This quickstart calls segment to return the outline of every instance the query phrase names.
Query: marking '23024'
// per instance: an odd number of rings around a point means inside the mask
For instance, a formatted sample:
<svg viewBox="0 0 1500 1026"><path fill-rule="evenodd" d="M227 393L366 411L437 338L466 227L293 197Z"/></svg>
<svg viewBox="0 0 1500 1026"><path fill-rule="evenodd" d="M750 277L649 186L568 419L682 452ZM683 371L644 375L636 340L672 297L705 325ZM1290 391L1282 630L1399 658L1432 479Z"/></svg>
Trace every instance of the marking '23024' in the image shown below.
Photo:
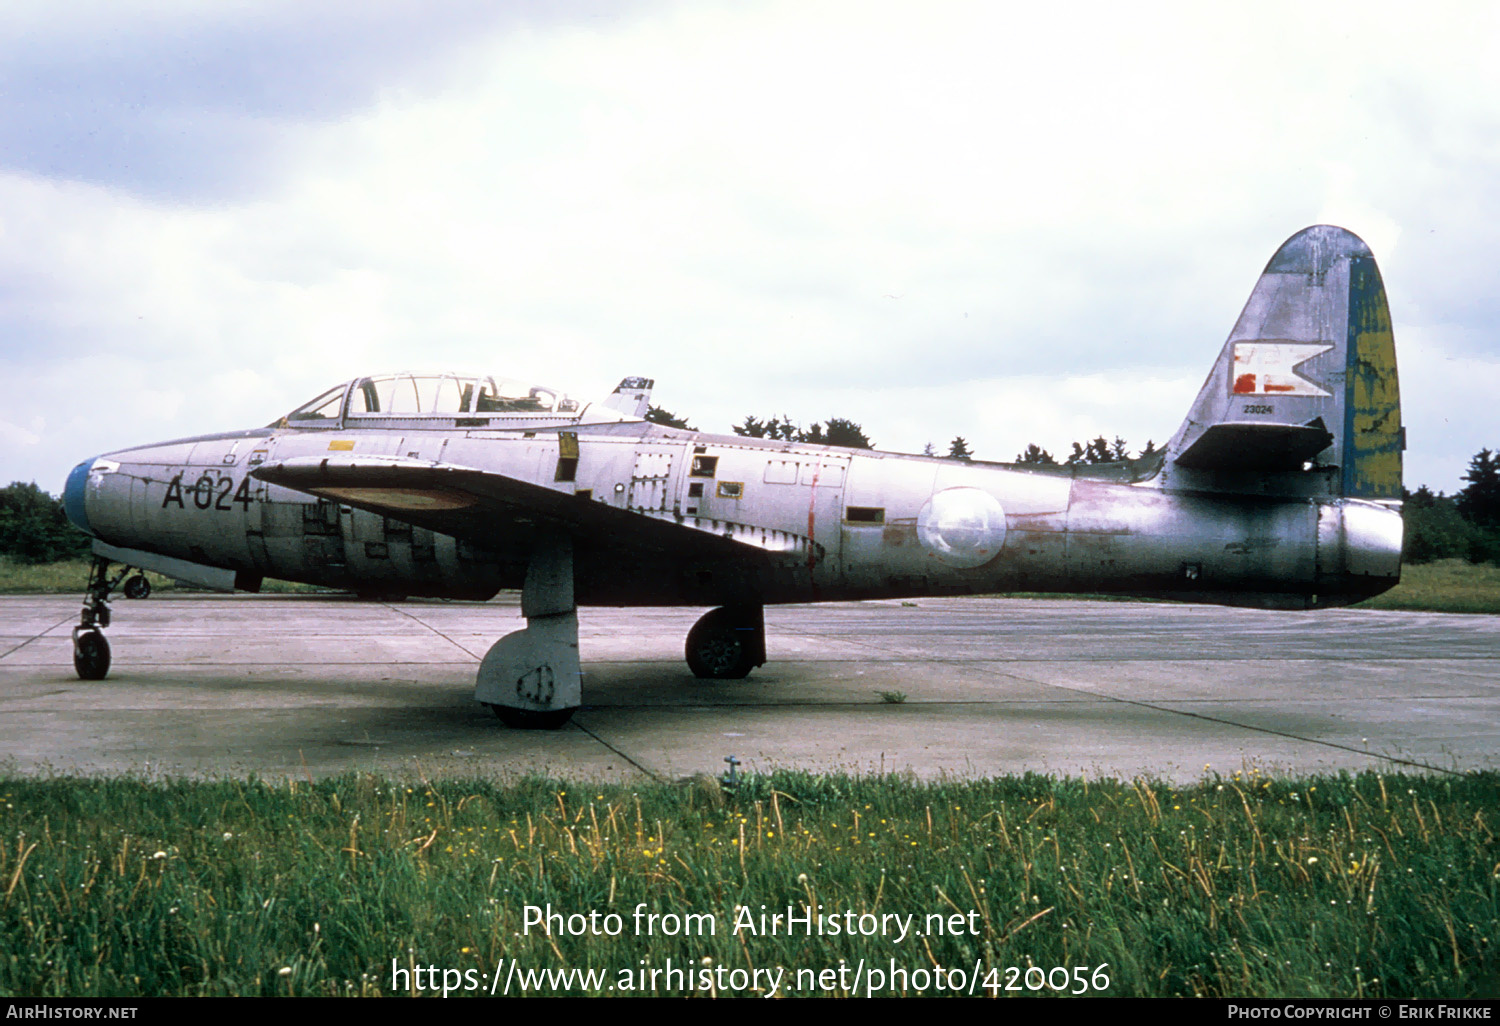
<svg viewBox="0 0 1500 1026"><path fill-rule="evenodd" d="M177 508L186 508L185 498L190 494L192 506L201 510L233 511L233 504L238 503L247 511L252 502L249 476L242 478L236 490L232 476L204 472L193 485L184 488L182 483L183 473L179 472L169 483L161 505L163 509L175 504Z"/></svg>

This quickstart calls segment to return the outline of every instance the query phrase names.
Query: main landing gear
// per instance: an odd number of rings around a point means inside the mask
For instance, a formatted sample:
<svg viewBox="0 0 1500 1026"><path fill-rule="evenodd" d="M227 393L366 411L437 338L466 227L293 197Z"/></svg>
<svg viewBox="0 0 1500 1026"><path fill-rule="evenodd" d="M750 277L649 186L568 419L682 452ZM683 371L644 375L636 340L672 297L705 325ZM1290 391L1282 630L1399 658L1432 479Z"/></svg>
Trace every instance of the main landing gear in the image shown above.
<svg viewBox="0 0 1500 1026"><path fill-rule="evenodd" d="M475 698L492 709L507 726L525 729L558 729L565 725L581 703L581 670L578 651L578 624L573 588L573 557L571 541L558 537L536 547L527 570L520 603L528 625L499 639L487 652L478 669ZM764 619L761 605L743 605L717 608L701 618L686 638L687 663L697 677L713 679L739 679L765 662Z"/></svg>
<svg viewBox="0 0 1500 1026"><path fill-rule="evenodd" d="M685 650L687 664L696 677L707 679L743 679L754 668L766 663L763 606L727 606L712 610L699 619L687 636Z"/></svg>
<svg viewBox="0 0 1500 1026"><path fill-rule="evenodd" d="M109 571L112 562L96 555L92 564L79 622L72 632L75 670L80 678L86 680L102 680L107 676L111 661L110 645L102 630L109 626L111 618L109 603L110 596L122 583L125 596L131 599L143 599L150 594L150 584L143 575L130 576L133 568L124 565L112 578Z"/></svg>

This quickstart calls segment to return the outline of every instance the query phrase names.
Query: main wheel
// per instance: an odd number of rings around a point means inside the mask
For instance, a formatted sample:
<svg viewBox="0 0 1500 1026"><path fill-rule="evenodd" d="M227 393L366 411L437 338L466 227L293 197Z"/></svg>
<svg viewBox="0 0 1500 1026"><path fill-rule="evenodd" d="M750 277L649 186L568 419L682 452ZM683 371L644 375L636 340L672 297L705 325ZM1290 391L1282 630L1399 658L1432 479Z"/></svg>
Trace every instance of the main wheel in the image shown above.
<svg viewBox="0 0 1500 1026"><path fill-rule="evenodd" d="M491 703L490 707L506 726L519 729L550 730L561 729L570 719L577 708L570 708L555 710L526 710Z"/></svg>
<svg viewBox="0 0 1500 1026"><path fill-rule="evenodd" d="M101 680L105 678L110 667L111 657L109 644L105 636L98 630L87 630L79 633L75 639L74 648L74 660L75 670L80 678L86 680Z"/></svg>
<svg viewBox="0 0 1500 1026"><path fill-rule="evenodd" d="M707 679L741 679L747 676L756 663L752 650L754 632L738 624L728 610L721 608L709 612L695 624L686 639L685 652L687 663L696 677Z"/></svg>
<svg viewBox="0 0 1500 1026"><path fill-rule="evenodd" d="M137 600L147 598L151 592L151 586L147 578L142 575L138 574L129 578L125 583L123 589L124 594L127 599Z"/></svg>

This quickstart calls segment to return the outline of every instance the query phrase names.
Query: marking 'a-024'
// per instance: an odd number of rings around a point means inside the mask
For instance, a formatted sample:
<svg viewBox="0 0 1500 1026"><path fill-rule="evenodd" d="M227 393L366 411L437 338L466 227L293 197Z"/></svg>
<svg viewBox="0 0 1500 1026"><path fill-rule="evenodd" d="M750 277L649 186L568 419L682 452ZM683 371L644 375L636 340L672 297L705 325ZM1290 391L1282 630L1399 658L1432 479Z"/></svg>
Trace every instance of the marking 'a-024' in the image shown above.
<svg viewBox="0 0 1500 1026"><path fill-rule="evenodd" d="M1333 349L1334 345L1323 343L1307 343L1277 340L1257 340L1235 343L1230 378L1230 390L1232 395L1287 395L1317 397L1327 397L1332 394L1295 370L1309 360Z"/></svg>
<svg viewBox="0 0 1500 1026"><path fill-rule="evenodd" d="M186 509L184 498L190 496L193 507L202 510L232 511L234 503L239 503L243 509L248 509L252 501L249 475L242 478L239 487L235 489L232 477L205 471L195 483L184 488L182 483L183 473L179 472L169 482L161 506L164 510L170 505Z"/></svg>

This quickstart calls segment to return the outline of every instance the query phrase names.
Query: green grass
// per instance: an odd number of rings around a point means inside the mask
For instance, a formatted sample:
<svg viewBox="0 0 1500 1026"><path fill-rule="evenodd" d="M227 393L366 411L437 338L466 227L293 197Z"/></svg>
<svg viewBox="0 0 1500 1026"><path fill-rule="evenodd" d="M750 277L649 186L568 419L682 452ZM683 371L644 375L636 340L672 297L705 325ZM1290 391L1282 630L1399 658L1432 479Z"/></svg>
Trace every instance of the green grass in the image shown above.
<svg viewBox="0 0 1500 1026"><path fill-rule="evenodd" d="M1471 564L1464 560L1450 559L1423 564L1409 564L1402 567L1402 582L1388 592L1359 604L1360 608L1472 613L1500 613L1500 566L1489 564Z"/></svg>
<svg viewBox="0 0 1500 1026"><path fill-rule="evenodd" d="M45 564L30 564L15 562L0 555L0 594L77 594L81 599L89 576L90 560L78 559ZM281 594L309 594L330 593L329 589L292 582L266 579L261 588L262 593ZM151 584L153 593L203 591L148 571L145 575Z"/></svg>
<svg viewBox="0 0 1500 1026"><path fill-rule="evenodd" d="M81 559L39 564L21 563L0 555L0 594L42 594L75 593L81 596L87 583L90 564L88 560ZM154 588L162 579L157 575L149 575Z"/></svg>
<svg viewBox="0 0 1500 1026"><path fill-rule="evenodd" d="M891 777L819 777L796 773L748 778L727 797L712 781L630 787L548 781L403 783L360 774L314 783L0 779L0 995L372 995L393 991L391 965L472 971L483 993L499 959L526 969L599 968L610 982L645 965L784 969L783 993L796 990L796 971L867 965L998 970L988 980L1004 988L1007 967L1107 967L1108 995L1215 995L1454 998L1500 996L1500 776L1436 777L1361 775L1284 780L1237 774L1179 788L1153 782L1057 780L1040 776L926 785ZM736 907L780 912L789 904L839 912L958 916L960 934L915 938L734 934ZM621 914L621 936L551 936L523 928L524 906L549 904L555 912ZM647 912L712 915L714 936L636 936L632 912L643 903Z"/></svg>

